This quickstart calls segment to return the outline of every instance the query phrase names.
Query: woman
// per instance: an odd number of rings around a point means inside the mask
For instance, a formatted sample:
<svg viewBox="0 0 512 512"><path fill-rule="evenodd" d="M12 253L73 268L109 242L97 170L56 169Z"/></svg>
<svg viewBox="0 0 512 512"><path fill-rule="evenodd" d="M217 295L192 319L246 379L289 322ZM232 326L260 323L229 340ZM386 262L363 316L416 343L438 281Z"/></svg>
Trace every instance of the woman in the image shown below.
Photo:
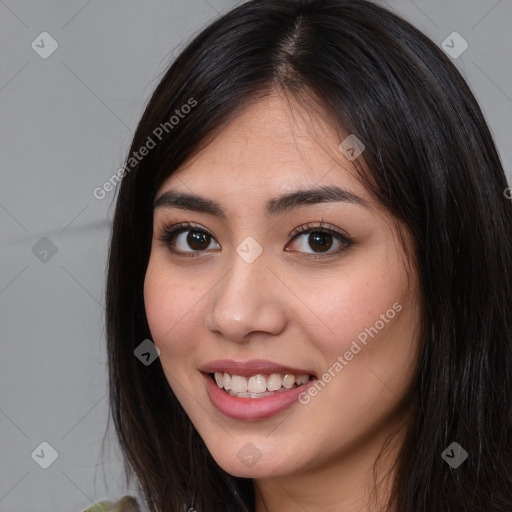
<svg viewBox="0 0 512 512"><path fill-rule="evenodd" d="M112 416L125 457L128 477L135 475L150 511L374 511L401 512L512 511L512 263L512 204L502 196L507 184L500 160L480 108L460 74L439 48L411 25L384 9L363 0L257 0L243 4L211 24L184 49L163 78L149 102L136 131L120 185L110 248L107 289L107 328Z"/></svg>

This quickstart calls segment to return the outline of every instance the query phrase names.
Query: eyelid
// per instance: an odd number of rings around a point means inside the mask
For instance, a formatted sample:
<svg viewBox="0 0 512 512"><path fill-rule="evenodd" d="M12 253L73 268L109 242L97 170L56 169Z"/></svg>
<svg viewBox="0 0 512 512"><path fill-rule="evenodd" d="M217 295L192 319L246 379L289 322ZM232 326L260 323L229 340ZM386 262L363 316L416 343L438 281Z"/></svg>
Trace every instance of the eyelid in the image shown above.
<svg viewBox="0 0 512 512"><path fill-rule="evenodd" d="M180 222L168 224L169 225L165 224L161 230L162 232L177 231L180 229L186 230L187 228L192 229L206 233L214 238L212 234L205 228L201 225L193 222L187 221L183 221L185 222Z"/></svg>
<svg viewBox="0 0 512 512"><path fill-rule="evenodd" d="M319 223L312 222L301 224L303 225L298 226L291 232L289 236L293 237L298 234L307 234L311 230L317 229L320 231L327 231L329 232L333 231L348 242L352 242L348 234L336 226L325 222L321 220Z"/></svg>

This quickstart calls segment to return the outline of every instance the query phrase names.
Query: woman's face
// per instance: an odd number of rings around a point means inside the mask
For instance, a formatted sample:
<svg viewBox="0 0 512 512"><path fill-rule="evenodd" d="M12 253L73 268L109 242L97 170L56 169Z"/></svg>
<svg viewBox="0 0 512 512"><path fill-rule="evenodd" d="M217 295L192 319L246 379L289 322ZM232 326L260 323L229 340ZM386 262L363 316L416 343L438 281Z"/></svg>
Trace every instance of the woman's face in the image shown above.
<svg viewBox="0 0 512 512"><path fill-rule="evenodd" d="M413 265L408 279L406 257L391 216L380 208L357 179L350 160L338 147L341 142L325 124L302 117L298 108L276 94L245 110L206 149L167 179L156 194L152 248L144 286L146 312L154 343L160 350L160 361L171 388L219 465L233 475L255 478L286 476L344 463L355 455L369 461L400 416L399 405L411 383L416 363L419 315L417 277ZM190 222L165 242L161 240L167 226ZM243 394L233 397L224 387ZM347 155L353 159L355 153L345 146ZM179 194L198 197L178 199ZM405 236L412 255L412 241Z"/></svg>

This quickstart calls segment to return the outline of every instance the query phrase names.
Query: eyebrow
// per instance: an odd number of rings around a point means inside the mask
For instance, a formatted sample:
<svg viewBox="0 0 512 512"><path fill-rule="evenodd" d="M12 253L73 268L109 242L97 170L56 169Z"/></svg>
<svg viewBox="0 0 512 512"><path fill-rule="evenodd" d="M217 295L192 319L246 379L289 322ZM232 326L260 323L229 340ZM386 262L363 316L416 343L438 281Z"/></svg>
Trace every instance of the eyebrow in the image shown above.
<svg viewBox="0 0 512 512"><path fill-rule="evenodd" d="M342 202L368 207L367 201L356 195L346 190L336 186L324 186L319 188L307 190L300 190L290 193L268 200L266 204L266 213L270 216L274 216L298 208L313 204L323 203ZM169 208L175 208L199 212L207 213L223 219L228 219L220 204L212 200L204 198L200 196L192 194L168 190L160 195L154 203L154 210Z"/></svg>

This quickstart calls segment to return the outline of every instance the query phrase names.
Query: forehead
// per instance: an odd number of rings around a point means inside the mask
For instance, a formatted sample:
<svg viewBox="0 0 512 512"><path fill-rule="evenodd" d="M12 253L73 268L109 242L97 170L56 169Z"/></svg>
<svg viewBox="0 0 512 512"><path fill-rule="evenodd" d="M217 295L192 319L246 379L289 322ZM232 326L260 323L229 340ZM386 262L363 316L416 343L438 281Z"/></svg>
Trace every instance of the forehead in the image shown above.
<svg viewBox="0 0 512 512"><path fill-rule="evenodd" d="M245 109L239 116L229 123L209 145L179 168L164 181L156 196L170 188L212 195L230 202L241 200L264 198L293 191L333 185L352 190L359 195L367 195L357 179L353 166L338 148L340 143L339 136L318 113L318 109L309 112L282 94L273 94Z"/></svg>

